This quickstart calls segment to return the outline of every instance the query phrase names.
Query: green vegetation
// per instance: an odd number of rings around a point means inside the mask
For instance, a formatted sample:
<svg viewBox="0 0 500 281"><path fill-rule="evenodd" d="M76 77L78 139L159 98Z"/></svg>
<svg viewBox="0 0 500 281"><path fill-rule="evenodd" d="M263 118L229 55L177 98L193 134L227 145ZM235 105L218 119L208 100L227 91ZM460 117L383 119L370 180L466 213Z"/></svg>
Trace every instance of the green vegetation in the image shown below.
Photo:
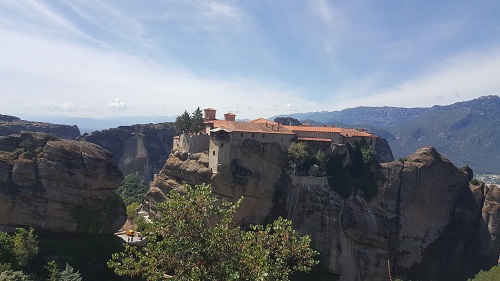
<svg viewBox="0 0 500 281"><path fill-rule="evenodd" d="M481 185L480 184L480 181L477 179L475 178L471 180L470 183L471 184L477 186Z"/></svg>
<svg viewBox="0 0 500 281"><path fill-rule="evenodd" d="M335 154L327 156L326 168L325 168L328 181L331 188L344 198L348 198L354 193L361 191L361 196L367 200L374 198L378 193L378 187L369 168L376 162L372 149L363 142L356 142L354 146L348 145L347 147L349 151L350 161L345 167L344 162L346 155L339 155Z"/></svg>
<svg viewBox="0 0 500 281"><path fill-rule="evenodd" d="M204 121L203 114L200 108L198 107L191 115L185 110L183 114L179 115L176 119L174 126L177 132L180 133L196 133L200 131L204 128L204 124L203 123Z"/></svg>
<svg viewBox="0 0 500 281"><path fill-rule="evenodd" d="M148 187L144 183L142 180L140 180L137 173L133 173L128 175L124 177L124 179L120 185L116 190L116 191L121 197L126 205L129 205L134 202L141 202L145 193L148 191Z"/></svg>
<svg viewBox="0 0 500 281"><path fill-rule="evenodd" d="M324 171L327 159L325 153L322 149L317 149L316 152L308 146L306 142L293 142L289 147L287 151L288 153L289 166L294 169L297 174L302 175L318 176L324 174L323 170Z"/></svg>
<svg viewBox="0 0 500 281"><path fill-rule="evenodd" d="M157 205L160 216L152 218L152 223L144 226L148 244L143 248L127 245L124 251L114 254L108 265L118 274L150 280L164 280L167 274L173 276L170 280L287 280L295 272L307 272L318 262L313 259L318 253L310 248L310 237L302 236L292 228L291 221L280 218L266 226L251 226L248 231L231 225L235 211L241 203L242 199L234 203L218 199L211 194L211 187L207 185L191 186L184 184L185 194L181 194L175 190L168 193L166 201Z"/></svg>
<svg viewBox="0 0 500 281"><path fill-rule="evenodd" d="M36 239L37 238L33 231L33 229L27 230L23 228L16 228L16 232L14 236L10 236L8 233L0 232L0 261L1 267L5 269L22 270L27 267L29 263L38 252L38 243Z"/></svg>
<svg viewBox="0 0 500 281"><path fill-rule="evenodd" d="M66 270L59 270L56 265L55 261L49 262L44 268L40 268L35 261L35 258L38 253L39 249L38 241L33 229L16 228L16 232L12 236L4 232L0 232L0 281L20 281L37 280L60 281L82 281L79 272L74 272L72 268L66 263ZM48 279L44 278L48 275Z"/></svg>
<svg viewBox="0 0 500 281"><path fill-rule="evenodd" d="M139 204L138 202L134 202L126 206L127 217L131 220L133 220L137 217L137 213L139 208Z"/></svg>
<svg viewBox="0 0 500 281"><path fill-rule="evenodd" d="M494 266L496 267L492 267L489 271L481 271L478 273L476 275L473 279L467 279L470 281L495 281L500 280L500 266Z"/></svg>
<svg viewBox="0 0 500 281"><path fill-rule="evenodd" d="M77 270L76 273L73 268L67 264L66 265L65 269L61 270L57 268L57 265L55 261L50 261L52 262L49 262L47 267L50 273L49 277L46 281L80 281L83 279L82 278Z"/></svg>

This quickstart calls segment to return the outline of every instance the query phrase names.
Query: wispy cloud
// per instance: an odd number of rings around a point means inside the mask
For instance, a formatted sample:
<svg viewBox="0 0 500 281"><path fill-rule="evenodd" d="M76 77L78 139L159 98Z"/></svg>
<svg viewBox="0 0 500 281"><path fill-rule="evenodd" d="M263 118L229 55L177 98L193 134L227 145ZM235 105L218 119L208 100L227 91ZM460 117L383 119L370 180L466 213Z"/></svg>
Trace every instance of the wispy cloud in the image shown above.
<svg viewBox="0 0 500 281"><path fill-rule="evenodd" d="M387 105L411 107L422 106L431 106L437 104L450 104L456 102L475 98L483 95L500 94L500 81L498 78L498 69L500 69L500 44L499 46L477 51L458 53L436 62L430 69L428 73L414 79L406 81L396 86L381 90L374 89L371 95L350 100L336 101L337 107L343 108L362 105L373 106L380 106Z"/></svg>
<svg viewBox="0 0 500 281"><path fill-rule="evenodd" d="M70 102L59 102L61 103L50 101L43 101L39 104L39 108L45 110L51 110L62 111L66 112L75 111L77 107L72 103Z"/></svg>

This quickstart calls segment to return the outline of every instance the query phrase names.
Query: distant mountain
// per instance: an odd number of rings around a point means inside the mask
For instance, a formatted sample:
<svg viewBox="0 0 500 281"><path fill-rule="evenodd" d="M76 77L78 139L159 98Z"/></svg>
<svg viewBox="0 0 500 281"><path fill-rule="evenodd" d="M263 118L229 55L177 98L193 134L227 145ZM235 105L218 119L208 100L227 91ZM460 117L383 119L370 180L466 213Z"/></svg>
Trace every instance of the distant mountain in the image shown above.
<svg viewBox="0 0 500 281"><path fill-rule="evenodd" d="M328 111L292 114L287 116L295 118L305 123L313 121L323 124L344 124L351 127L365 128L369 131L387 139L392 149L395 158L405 157L421 147L430 145L436 147L439 152L445 155L457 166L468 165L477 173L491 173L500 174L500 96L492 95L444 106L435 106L427 108L373 107L359 107L329 112Z"/></svg>

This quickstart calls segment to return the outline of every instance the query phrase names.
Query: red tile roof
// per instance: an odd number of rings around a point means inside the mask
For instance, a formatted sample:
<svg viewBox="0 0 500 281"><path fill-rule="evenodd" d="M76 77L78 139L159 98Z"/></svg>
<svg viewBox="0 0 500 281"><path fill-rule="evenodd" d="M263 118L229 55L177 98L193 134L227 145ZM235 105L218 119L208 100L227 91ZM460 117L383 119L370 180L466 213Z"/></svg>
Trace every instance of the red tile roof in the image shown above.
<svg viewBox="0 0 500 281"><path fill-rule="evenodd" d="M212 120L204 123L208 124L212 123L214 128L223 128L228 131L233 132L251 132L258 133L275 134L279 134L294 135L294 133L288 129L274 122L270 123L262 123L242 122L236 121L216 120Z"/></svg>
<svg viewBox="0 0 500 281"><path fill-rule="evenodd" d="M373 138L378 137L374 135L363 131L361 131L354 129L342 129L341 135L347 137L371 137Z"/></svg>
<svg viewBox="0 0 500 281"><path fill-rule="evenodd" d="M248 121L251 123L258 123L265 124L265 123L269 124L278 125L279 123L272 121L262 118L259 118L254 120Z"/></svg>
<svg viewBox="0 0 500 281"><path fill-rule="evenodd" d="M325 132L340 133L342 130L342 128L336 127L324 127L306 126L284 126L288 129L294 131L313 132Z"/></svg>

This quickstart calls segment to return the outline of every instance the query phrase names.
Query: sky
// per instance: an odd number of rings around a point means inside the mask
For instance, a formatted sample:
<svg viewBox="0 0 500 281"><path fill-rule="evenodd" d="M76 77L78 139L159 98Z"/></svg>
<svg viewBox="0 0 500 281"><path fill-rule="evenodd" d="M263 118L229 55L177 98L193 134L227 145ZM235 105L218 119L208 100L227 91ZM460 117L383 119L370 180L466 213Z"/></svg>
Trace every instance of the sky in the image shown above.
<svg viewBox="0 0 500 281"><path fill-rule="evenodd" d="M177 0L153 1L96 1L92 0L46 1L1 0L0 5L0 114L104 118L123 116L177 116L185 110L192 112L196 107L217 109L219 117L229 111L237 114L237 118L254 118L301 112L330 111L359 106L384 106L423 107L449 104L488 95L500 95L500 0L477 0L333 1L322 0L196 1Z"/></svg>

